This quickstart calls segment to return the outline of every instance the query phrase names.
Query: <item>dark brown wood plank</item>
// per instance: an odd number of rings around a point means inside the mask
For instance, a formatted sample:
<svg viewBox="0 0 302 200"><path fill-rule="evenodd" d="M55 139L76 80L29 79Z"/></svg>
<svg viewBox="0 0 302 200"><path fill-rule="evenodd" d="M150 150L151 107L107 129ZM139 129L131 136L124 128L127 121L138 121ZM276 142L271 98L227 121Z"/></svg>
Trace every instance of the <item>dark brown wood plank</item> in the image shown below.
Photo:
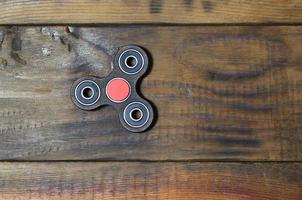
<svg viewBox="0 0 302 200"><path fill-rule="evenodd" d="M96 28L48 27L21 27L1 28L0 73L0 160L71 160L84 159L123 160L213 160L226 159L236 160L301 161L302 157L302 114L302 44L302 27L161 27L110 27ZM151 72L144 80L142 86L142 93L155 104L158 110L158 121L151 131L140 134L135 134L125 131L120 124L116 113L112 108L106 107L94 112L81 111L72 104L69 93L73 81L85 75L105 76L110 72L112 55L116 52L117 47L133 43L145 47L153 57L153 66Z"/></svg>
<svg viewBox="0 0 302 200"><path fill-rule="evenodd" d="M121 23L125 24L132 23L166 23L189 24L214 23L301 23L302 17L302 2L299 0L208 0L135 0L128 1L122 0L80 0L69 1L47 0L10 0L10 1L0 1L0 24L51 24L74 23Z"/></svg>
<svg viewBox="0 0 302 200"><path fill-rule="evenodd" d="M243 164L237 163L127 163L126 162L120 163L66 163L0 163L0 177L1 181L0 194L0 199L11 200L9 199L30 200L37 199L41 200L76 199L86 200L91 199L169 199L173 200L180 199L192 200L195 199L231 199L244 200L248 199L267 200L271 199L278 200L296 200L301 199L302 193L302 165L299 163L283 164L269 163L264 164L256 163Z"/></svg>

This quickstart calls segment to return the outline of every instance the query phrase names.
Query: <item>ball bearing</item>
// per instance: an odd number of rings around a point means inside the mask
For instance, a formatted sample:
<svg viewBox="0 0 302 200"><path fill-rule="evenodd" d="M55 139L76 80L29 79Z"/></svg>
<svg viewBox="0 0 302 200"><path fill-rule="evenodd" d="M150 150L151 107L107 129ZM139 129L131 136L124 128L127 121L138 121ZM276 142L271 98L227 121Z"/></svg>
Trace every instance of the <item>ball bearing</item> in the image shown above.
<svg viewBox="0 0 302 200"><path fill-rule="evenodd" d="M131 127L132 128L140 128L142 127L149 121L150 117L150 112L148 108L144 103L140 102L132 102L126 106L123 112L123 118L127 125Z"/></svg>
<svg viewBox="0 0 302 200"><path fill-rule="evenodd" d="M128 47L130 48L122 49L118 54L118 62L117 60L118 65L122 72L123 72L129 75L135 75L142 71L145 67L146 69L148 65L148 61L146 52L142 49L138 47Z"/></svg>
<svg viewBox="0 0 302 200"><path fill-rule="evenodd" d="M91 110L95 108L101 96L101 90L97 83L94 81L89 79L85 79L75 83L73 93L73 100L76 105L81 108L85 110Z"/></svg>

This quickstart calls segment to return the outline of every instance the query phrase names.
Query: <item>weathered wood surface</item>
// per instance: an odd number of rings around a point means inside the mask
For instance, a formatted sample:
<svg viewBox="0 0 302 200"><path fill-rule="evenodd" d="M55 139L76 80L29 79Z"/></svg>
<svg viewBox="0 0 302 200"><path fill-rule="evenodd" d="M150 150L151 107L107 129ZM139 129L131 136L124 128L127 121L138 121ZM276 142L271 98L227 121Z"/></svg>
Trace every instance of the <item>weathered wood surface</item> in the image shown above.
<svg viewBox="0 0 302 200"><path fill-rule="evenodd" d="M66 200L79 199L83 200L94 199L167 199L175 200L212 199L231 199L244 200L248 199L267 200L271 199L278 200L288 200L301 199L302 193L302 167L301 163L282 164L270 163L263 164L257 163L250 164L230 163L130 163L125 162L121 163L79 163L66 163L0 163L0 199L7 200L15 199L26 200L31 200L35 199L44 200L55 200L62 199Z"/></svg>
<svg viewBox="0 0 302 200"><path fill-rule="evenodd" d="M208 23L301 23L302 19L302 2L299 0L208 0L116 0L77 0L69 1L47 0L2 0L0 3L0 24L46 24L79 23L161 23L195 24Z"/></svg>
<svg viewBox="0 0 302 200"><path fill-rule="evenodd" d="M79 159L126 160L218 160L223 159L240 160L301 161L302 157L302 114L302 45L302 27L148 27L143 27L94 28L50 27L19 27L1 28L0 73L0 159L5 160L75 160ZM145 47L153 57L153 65L151 73L143 80L142 93L155 104L158 110L158 121L151 131L140 134L129 133L123 129L114 110L110 106L94 112L81 111L72 104L69 93L73 81L85 75L107 76L111 69L111 58L117 47L133 43Z"/></svg>

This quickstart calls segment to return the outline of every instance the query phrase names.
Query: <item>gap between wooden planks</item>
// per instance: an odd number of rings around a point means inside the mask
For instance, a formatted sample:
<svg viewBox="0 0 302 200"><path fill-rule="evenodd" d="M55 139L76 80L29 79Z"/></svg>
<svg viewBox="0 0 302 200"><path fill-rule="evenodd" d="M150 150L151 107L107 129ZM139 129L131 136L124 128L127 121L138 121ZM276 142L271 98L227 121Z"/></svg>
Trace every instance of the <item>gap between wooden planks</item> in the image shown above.
<svg viewBox="0 0 302 200"><path fill-rule="evenodd" d="M0 1L0 24L53 24L84 23L88 24L95 23L105 24L112 23L130 24L137 23L150 23L154 24L159 23L191 24L214 23L222 24L223 23L283 23L301 23L302 17L302 2L299 0L212 0L145 0L135 1L131 0L127 1L123 0L98 0L100 1L90 0L60 1L56 0L10 0L10 1Z"/></svg>
<svg viewBox="0 0 302 200"><path fill-rule="evenodd" d="M285 199L290 200L300 199L302 195L302 163L266 163L145 163L109 162L105 163L81 162L72 163L67 162L35 163L30 163L0 163L0 200L7 200L13 199L26 200L55 200L60 199L64 200L77 199L85 200L92 199L162 199L181 200L185 199L189 200L200 199L235 199L239 200L252 199L262 200L266 199L283 200Z"/></svg>

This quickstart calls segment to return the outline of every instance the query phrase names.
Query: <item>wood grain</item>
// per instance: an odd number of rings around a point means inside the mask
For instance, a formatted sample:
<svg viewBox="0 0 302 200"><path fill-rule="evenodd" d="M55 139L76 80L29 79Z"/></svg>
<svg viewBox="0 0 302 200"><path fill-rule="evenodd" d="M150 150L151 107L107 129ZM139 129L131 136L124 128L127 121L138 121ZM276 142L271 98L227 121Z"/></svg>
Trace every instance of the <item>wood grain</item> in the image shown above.
<svg viewBox="0 0 302 200"><path fill-rule="evenodd" d="M16 0L4 1L0 1L0 16L1 20L0 24L47 24L90 23L118 23L122 24L135 23L165 23L188 24L215 23L288 23L301 23L302 17L302 2L299 0L202 0L116 0L75 0L71 1L53 0Z"/></svg>
<svg viewBox="0 0 302 200"><path fill-rule="evenodd" d="M0 160L76 160L80 159L123 160L222 160L272 161L301 161L302 157L302 91L302 49L301 45L302 35L302 27L197 27L130 27L76 28L75 27L3 27L1 31L0 72ZM80 111L71 103L69 92L73 81L85 75L104 77L111 71L111 59L119 46L135 44L145 47L152 57L153 63L151 72L142 83L142 93L156 105L159 119L151 131L140 134L129 133L123 129L114 110L108 106L93 112Z"/></svg>
<svg viewBox="0 0 302 200"><path fill-rule="evenodd" d="M66 163L0 163L0 177L1 181L0 194L0 199L7 200L15 199L24 200L32 200L37 199L41 200L76 199L86 200L91 199L168 199L174 200L213 199L223 200L228 199L244 200L248 199L267 200L271 199L278 200L296 200L301 198L302 194L302 165L299 163L283 164L269 163L264 164L256 163L251 164L229 163L124 163Z"/></svg>

